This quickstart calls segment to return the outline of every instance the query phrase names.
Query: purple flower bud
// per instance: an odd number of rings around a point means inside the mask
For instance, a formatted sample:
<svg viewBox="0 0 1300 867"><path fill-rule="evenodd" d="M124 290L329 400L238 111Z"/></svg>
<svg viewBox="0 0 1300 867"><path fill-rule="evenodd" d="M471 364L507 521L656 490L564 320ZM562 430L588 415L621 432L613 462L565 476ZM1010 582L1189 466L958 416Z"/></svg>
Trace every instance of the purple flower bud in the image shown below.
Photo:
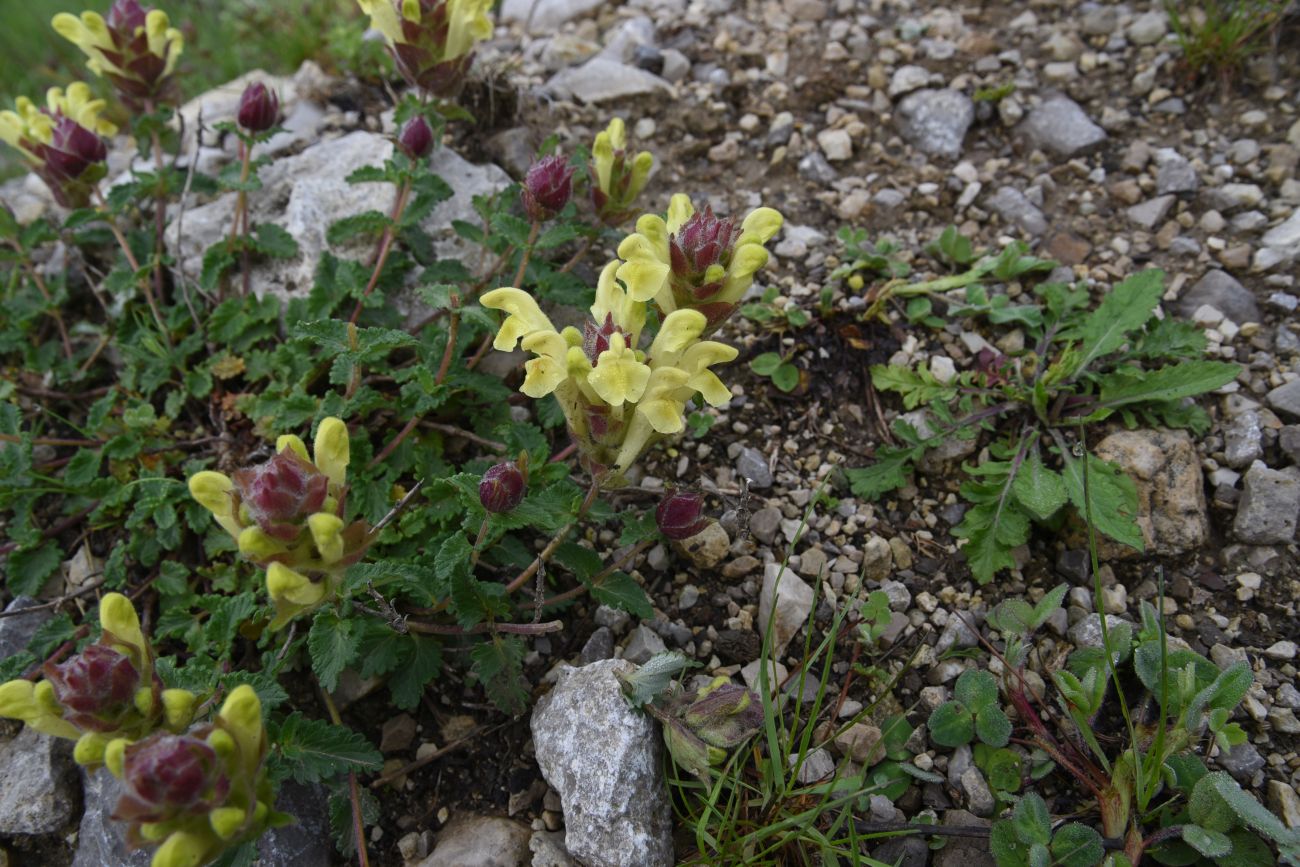
<svg viewBox="0 0 1300 867"><path fill-rule="evenodd" d="M147 14L150 9L141 5L137 0L115 0L106 16L106 23L109 28L127 33L134 33L137 29L146 27Z"/></svg>
<svg viewBox="0 0 1300 867"><path fill-rule="evenodd" d="M241 96L237 118L239 126L251 133L260 133L271 129L278 122L280 113L279 97L260 82L248 85Z"/></svg>
<svg viewBox="0 0 1300 867"><path fill-rule="evenodd" d="M703 210L693 214L675 235L670 237L670 255L673 273L678 277L688 278L700 275L709 267L716 264L726 265L734 242L740 234L737 229L730 221L717 218L707 205Z"/></svg>
<svg viewBox="0 0 1300 867"><path fill-rule="evenodd" d="M661 533L670 540L679 541L689 538L703 531L710 524L710 519L702 515L703 499L698 493L681 490L670 490L656 508L656 523Z"/></svg>
<svg viewBox="0 0 1300 867"><path fill-rule="evenodd" d="M426 119L420 115L407 121L400 131L398 138L398 147L411 159L418 160L428 156L434 145L434 138L433 131Z"/></svg>
<svg viewBox="0 0 1300 867"><path fill-rule="evenodd" d="M93 165L104 161L107 156L107 148L100 136L82 126L72 119L60 114L56 116L50 142L41 149L45 170L58 180L75 181Z"/></svg>
<svg viewBox="0 0 1300 867"><path fill-rule="evenodd" d="M57 702L67 710L66 719L84 730L99 731L112 731L133 706L134 695L140 684L139 672L128 657L105 645L93 644L86 647L81 653L58 665L46 665L43 670L54 691Z"/></svg>
<svg viewBox="0 0 1300 867"><path fill-rule="evenodd" d="M560 155L550 155L534 162L530 167L524 180L521 196L523 206L531 219L539 222L552 218L564 208L572 195L572 178L576 168L568 165L566 159Z"/></svg>
<svg viewBox="0 0 1300 867"><path fill-rule="evenodd" d="M229 781L222 772L217 753L206 741L191 736L159 734L126 747L123 772L124 791L113 813L113 818L133 822L157 822L185 814L201 813L222 802L229 790Z"/></svg>
<svg viewBox="0 0 1300 867"><path fill-rule="evenodd" d="M250 516L265 533L284 541L294 541L302 530L301 523L306 517L320 510L328 493L328 478L290 448L286 448L261 466L235 471L232 479Z"/></svg>
<svg viewBox="0 0 1300 867"><path fill-rule="evenodd" d="M487 511L497 513L509 511L518 505L526 492L526 478L517 464L513 462L504 462L494 466L485 472L479 487L480 502Z"/></svg>
<svg viewBox="0 0 1300 867"><path fill-rule="evenodd" d="M723 683L700 691L697 698L684 709L682 719L700 738L710 745L728 749L738 745L757 732L763 725L763 711L757 696L745 687L730 683Z"/></svg>

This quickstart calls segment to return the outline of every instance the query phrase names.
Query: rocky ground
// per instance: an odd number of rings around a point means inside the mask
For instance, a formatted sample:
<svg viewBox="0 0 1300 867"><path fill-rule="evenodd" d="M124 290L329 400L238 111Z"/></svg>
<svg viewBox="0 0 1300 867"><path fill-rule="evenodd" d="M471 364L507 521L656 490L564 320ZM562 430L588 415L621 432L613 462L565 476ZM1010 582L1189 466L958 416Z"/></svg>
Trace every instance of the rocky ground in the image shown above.
<svg viewBox="0 0 1300 867"><path fill-rule="evenodd" d="M1159 3L1033 2L943 4L926 0L636 0L621 6L586 0L505 0L498 37L481 53L480 128L460 131L441 171L459 195L429 218L432 226L465 212L468 195L520 176L540 140L555 133L563 150L584 143L616 113L657 160L650 210L679 190L727 215L772 205L787 217L765 277L781 291L777 304L799 305L814 316L810 327L780 335L739 319L722 336L745 348L730 377L736 396L707 433L647 459L627 501L644 506L669 483L702 486L729 534L692 553L654 547L635 565L660 614L645 624L605 609L572 608L564 633L536 641L528 664L541 700L532 721L503 719L453 675L416 715L394 717L380 699L357 697L348 712L397 766L452 745L445 755L381 792L371 863L417 865L572 864L564 845L593 865L672 863L667 802L656 800L654 739L634 735L606 746L640 776L590 781L560 734L585 714L614 726L638 724L621 705L600 707L599 686L561 666L619 657L639 663L663 647L685 650L713 673L753 679L761 629L775 615L779 637L791 638L812 611L820 625L860 584L886 589L894 614L886 641L916 654L894 698L920 723L968 663L942 653L976 643L963 617L979 618L1002 598L1071 583L1067 619L1050 624L1042 656L1088 640L1091 593L1081 535L1039 535L1021 553L1019 570L984 588L972 583L950 531L963 515L951 462L978 453L979 442L925 466L912 484L877 504L853 499L834 471L868 463L901 408L871 391L866 366L890 359L967 366L984 339L959 322L940 330L864 329L854 321L863 299L835 284L830 316L818 314L817 299L840 255L834 232L847 224L893 240L924 275L923 246L951 224L985 248L1019 237L1060 264L1059 277L1102 288L1146 266L1167 271L1166 312L1202 324L1216 353L1245 365L1243 376L1205 402L1215 426L1202 440L1164 431L1096 430L1100 453L1128 468L1140 485L1150 558L1112 557L1102 569L1108 613L1132 620L1163 577L1171 634L1220 663L1245 657L1257 674L1242 717L1250 742L1215 760L1295 825L1300 819L1296 660L1296 532L1300 511L1300 347L1294 265L1300 254L1300 68L1294 19L1274 51L1259 54L1226 95L1189 79ZM360 209L338 177L385 156L383 104L374 91L304 71L285 85L289 119L264 206L288 217L305 259L263 276L286 293L301 289L329 218ZM81 792L64 756L43 757L41 774L13 764L33 751L0 751L0 797L29 798L4 780L45 786L37 830L13 825L24 812L0 807L0 836L59 832L75 826ZM916 788L897 805L908 816L925 806L989 816L993 804L967 754L930 750L925 763L950 783ZM808 374L793 395L781 394L742 362L778 348ZM178 252L193 256L229 219L219 201L187 211ZM39 192L15 183L4 194L15 210L42 208ZM825 478L835 503L819 502L796 545L801 518ZM950 846L934 863L989 858L985 852ZM838 744L826 762L861 760L849 744ZM215 143L198 155L219 164L230 154ZM872 700L859 683L843 713ZM780 562L790 565L774 601L771 587ZM294 863L328 863L320 846ZM209 96L205 118L220 117L219 94ZM605 530L594 541L612 552L615 535Z"/></svg>

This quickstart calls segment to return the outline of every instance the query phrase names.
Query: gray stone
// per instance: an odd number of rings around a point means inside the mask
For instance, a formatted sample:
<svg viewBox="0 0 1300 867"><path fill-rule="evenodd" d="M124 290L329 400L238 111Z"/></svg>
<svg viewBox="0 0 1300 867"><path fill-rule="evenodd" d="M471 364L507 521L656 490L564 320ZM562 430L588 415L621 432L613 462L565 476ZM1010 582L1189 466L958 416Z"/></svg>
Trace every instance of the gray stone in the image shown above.
<svg viewBox="0 0 1300 867"><path fill-rule="evenodd" d="M575 859L591 867L669 867L673 864L672 813L663 774L661 738L651 718L628 705L615 675L617 671L631 672L631 664L622 660L607 660L579 668L561 668L556 686L536 703L531 723L537 761L542 774L560 797L566 825L565 847Z"/></svg>
<svg viewBox="0 0 1300 867"><path fill-rule="evenodd" d="M538 34L552 33L559 29L560 25L599 9L602 5L602 0L503 0L500 14L503 21L525 23L528 32Z"/></svg>
<svg viewBox="0 0 1300 867"><path fill-rule="evenodd" d="M978 636L972 628L972 621L977 627L979 622L975 611L954 611L949 614L949 618L935 645L935 653L940 655L953 648L963 649L978 646Z"/></svg>
<svg viewBox="0 0 1300 867"><path fill-rule="evenodd" d="M1137 45L1149 45L1160 41L1167 34L1167 15L1161 11L1152 10L1137 17L1127 28L1127 34L1130 41Z"/></svg>
<svg viewBox="0 0 1300 867"><path fill-rule="evenodd" d="M665 644L661 637L644 624L639 624L631 633L623 653L623 659L638 665L643 664L657 653L667 650Z"/></svg>
<svg viewBox="0 0 1300 867"><path fill-rule="evenodd" d="M1023 193L1011 186L1002 186L986 200L986 204L1007 222L1018 226L1029 235L1036 236L1046 232L1048 225L1042 211L1027 199Z"/></svg>
<svg viewBox="0 0 1300 867"><path fill-rule="evenodd" d="M930 78L930 73L928 69L915 65L904 65L896 69L891 78L888 90L889 98L896 98L927 86Z"/></svg>
<svg viewBox="0 0 1300 867"><path fill-rule="evenodd" d="M930 851L926 840L916 835L908 835L891 838L871 850L871 856L875 861L899 867L927 867Z"/></svg>
<svg viewBox="0 0 1300 867"><path fill-rule="evenodd" d="M960 780L962 790L966 797L967 806L970 812L981 817L988 817L992 815L996 806L996 801L990 788L979 768L971 766L964 771Z"/></svg>
<svg viewBox="0 0 1300 867"><path fill-rule="evenodd" d="M780 657L793 636L805 625L814 603L815 595L813 589L790 569L783 569L780 563L771 563L766 566L760 597L758 625L761 634L766 635L771 622L772 657Z"/></svg>
<svg viewBox="0 0 1300 867"><path fill-rule="evenodd" d="M978 443L977 437L963 438L954 434L943 438L936 447L927 450L918 463L919 468L924 472L933 473L941 470L944 466L961 460L974 453ZM913 426L922 439L933 437L938 431L934 418L927 410L921 409L902 414L901 418Z"/></svg>
<svg viewBox="0 0 1300 867"><path fill-rule="evenodd" d="M71 819L75 796L75 772L71 758L72 742L40 733L24 726L17 736L0 747L0 835L41 835L57 832Z"/></svg>
<svg viewBox="0 0 1300 867"><path fill-rule="evenodd" d="M1096 612L1088 614L1068 630L1068 639L1077 648L1102 646L1102 633L1100 617ZM1120 623L1128 623L1119 616L1107 614L1107 630L1116 628Z"/></svg>
<svg viewBox="0 0 1300 867"><path fill-rule="evenodd" d="M674 547L680 551L695 565L702 568L713 568L727 556L730 548L730 537L720 522L710 522L702 531L686 539L674 543Z"/></svg>
<svg viewBox="0 0 1300 867"><path fill-rule="evenodd" d="M1282 256L1289 258L1300 256L1300 209L1296 209L1287 220L1267 231L1261 239L1261 246L1275 251Z"/></svg>
<svg viewBox="0 0 1300 867"><path fill-rule="evenodd" d="M269 831L258 840L258 853L261 864L300 867L329 867L333 862L333 848L329 827L325 792L322 786L309 786L289 781L281 785L276 808L297 817L297 824ZM110 818L120 795L121 785L105 768L93 773L82 772L84 808L72 867L148 867L154 850L146 849L128 849L125 838L125 825Z"/></svg>
<svg viewBox="0 0 1300 867"><path fill-rule="evenodd" d="M1234 523L1234 533L1240 541L1250 544L1264 545L1290 542L1294 539L1300 515L1300 471L1293 467L1280 471L1270 469L1261 463L1255 463L1245 474L1243 491Z"/></svg>
<svg viewBox="0 0 1300 867"><path fill-rule="evenodd" d="M820 184L829 185L838 178L838 174L820 151L811 151L801 158L798 164L798 171L801 176Z"/></svg>
<svg viewBox="0 0 1300 867"><path fill-rule="evenodd" d="M1269 391L1265 398L1269 407L1275 411L1290 418L1300 419L1300 379L1283 384Z"/></svg>
<svg viewBox="0 0 1300 867"><path fill-rule="evenodd" d="M1159 195L1187 193L1195 192L1199 186L1199 177L1190 162L1172 149L1161 149L1155 154L1158 167L1156 177L1156 190Z"/></svg>
<svg viewBox="0 0 1300 867"><path fill-rule="evenodd" d="M933 867L995 867L995 862L989 850L987 838L977 838L953 837L948 839L943 848L934 853L932 863ZM965 810L950 809L944 812L943 825L961 827L989 827L989 820L980 818Z"/></svg>
<svg viewBox="0 0 1300 867"><path fill-rule="evenodd" d="M544 88L558 98L575 100L589 104L594 104L671 91L671 85L660 77L644 70L623 64L605 57L598 56L577 67L562 70L547 81Z"/></svg>
<svg viewBox="0 0 1300 867"><path fill-rule="evenodd" d="M1045 99L1033 109L1023 123L1021 129L1032 144L1063 158L1069 158L1098 148L1107 138L1105 131L1094 123L1077 103L1066 96L1058 94Z"/></svg>
<svg viewBox="0 0 1300 867"><path fill-rule="evenodd" d="M1279 446L1294 464L1300 464L1300 425L1284 425L1279 431L1278 442Z"/></svg>
<svg viewBox="0 0 1300 867"><path fill-rule="evenodd" d="M1180 431L1140 429L1129 431L1119 431L1103 439L1096 447L1096 456L1115 463L1133 479L1138 491L1137 523L1142 530L1148 553L1174 556L1196 550L1205 543L1209 533L1208 517L1203 488L1202 472L1195 446L1187 432ZM1132 548L1107 544L1112 556L1125 556L1124 552L1135 553Z"/></svg>
<svg viewBox="0 0 1300 867"><path fill-rule="evenodd" d="M827 129L818 133L817 138L818 145L829 162L845 161L852 157L853 149L852 139L847 131L842 129Z"/></svg>
<svg viewBox="0 0 1300 867"><path fill-rule="evenodd" d="M530 861L529 850L530 828L512 820L498 817L468 815L455 818L439 832L436 847L426 859L419 863L419 867L525 867Z"/></svg>
<svg viewBox="0 0 1300 867"><path fill-rule="evenodd" d="M751 489L759 490L772 487L773 477L769 467L768 458L761 452L754 448L746 447L741 452L736 461L736 471L743 478L747 479Z"/></svg>
<svg viewBox="0 0 1300 867"><path fill-rule="evenodd" d="M591 635L585 643L580 654L581 661L584 665L613 657L614 649L614 641L613 632L607 627L599 626Z"/></svg>
<svg viewBox="0 0 1300 867"><path fill-rule="evenodd" d="M0 661L25 650L38 628L51 618L53 611L47 607L29 613L0 618ZM40 604L37 600L27 596L17 596L5 609L6 614L34 607Z"/></svg>
<svg viewBox="0 0 1300 867"><path fill-rule="evenodd" d="M828 778L835 772L835 761L825 748L818 748L805 754L796 774L796 779L800 784L808 785ZM791 753L787 760L790 767L794 767L799 761L799 754Z"/></svg>
<svg viewBox="0 0 1300 867"><path fill-rule="evenodd" d="M1240 468L1248 466L1263 457L1263 434L1259 414L1251 409L1234 416L1225 429L1225 457L1229 467Z"/></svg>
<svg viewBox="0 0 1300 867"><path fill-rule="evenodd" d="M948 89L926 89L909 94L897 105L897 120L902 134L911 144L930 156L954 159L960 156L964 137L974 118L974 105L970 98L959 91Z"/></svg>
<svg viewBox="0 0 1300 867"><path fill-rule="evenodd" d="M767 506L758 510L751 515L749 523L750 532L761 542L768 545L772 544L780 527L782 515L779 509L771 506Z"/></svg>
<svg viewBox="0 0 1300 867"><path fill-rule="evenodd" d="M1175 200L1175 196L1171 194L1156 197L1128 208L1126 213L1132 222L1146 229L1152 228L1163 219L1169 211Z"/></svg>
<svg viewBox="0 0 1300 867"><path fill-rule="evenodd" d="M1244 785L1249 785L1255 773L1265 767L1266 761L1254 744L1246 742L1237 745L1227 751L1220 751L1216 760L1220 767L1229 772L1236 780Z"/></svg>
<svg viewBox="0 0 1300 867"><path fill-rule="evenodd" d="M531 867L577 867L564 846L564 832L536 831L532 836L529 842L529 847L532 853Z"/></svg>
<svg viewBox="0 0 1300 867"><path fill-rule="evenodd" d="M1262 316L1254 294L1232 276L1223 270L1214 269L1206 272L1188 291L1183 292L1173 306L1178 314L1189 319L1200 306L1207 305L1214 307L1235 323L1262 322Z"/></svg>

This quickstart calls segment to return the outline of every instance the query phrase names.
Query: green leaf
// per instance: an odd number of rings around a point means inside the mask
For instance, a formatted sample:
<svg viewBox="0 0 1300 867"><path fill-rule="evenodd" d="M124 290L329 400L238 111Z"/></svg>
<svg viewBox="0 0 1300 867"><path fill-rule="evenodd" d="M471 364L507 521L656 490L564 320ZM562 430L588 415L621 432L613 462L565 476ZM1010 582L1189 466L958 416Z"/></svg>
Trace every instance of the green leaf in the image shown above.
<svg viewBox="0 0 1300 867"><path fill-rule="evenodd" d="M1182 828L1182 837L1185 842L1201 854L1207 857L1215 858L1224 856L1232 852L1232 845L1227 835L1222 832L1203 828L1194 824L1184 824Z"/></svg>
<svg viewBox="0 0 1300 867"><path fill-rule="evenodd" d="M1171 317L1167 317L1150 324L1145 335L1141 339L1133 354L1143 358L1165 360L1172 358L1183 358L1194 359L1202 356L1208 344L1205 332L1192 323Z"/></svg>
<svg viewBox="0 0 1300 867"><path fill-rule="evenodd" d="M948 747L957 747L970 742L974 736L974 720L970 711L960 702L950 700L937 707L931 714L927 723L931 739L938 745Z"/></svg>
<svg viewBox="0 0 1300 867"><path fill-rule="evenodd" d="M791 392L798 386L800 377L798 369L792 364L786 362L778 366L771 376L773 384L780 390L787 393Z"/></svg>
<svg viewBox="0 0 1300 867"><path fill-rule="evenodd" d="M93 449L79 449L74 455L65 468L63 478L64 483L74 489L85 487L98 477L101 460L101 452Z"/></svg>
<svg viewBox="0 0 1300 867"><path fill-rule="evenodd" d="M255 240L254 245L259 253L272 258L287 259L297 256L299 251L297 242L286 230L276 224L265 223L256 225L254 231Z"/></svg>
<svg viewBox="0 0 1300 867"><path fill-rule="evenodd" d="M701 666L679 651L664 651L654 655L634 671L629 673L615 672L627 700L635 707L640 707L655 700L658 696L666 691L673 680L690 668Z"/></svg>
<svg viewBox="0 0 1300 867"><path fill-rule="evenodd" d="M333 611L321 610L314 618L308 637L308 648L313 668L323 688L331 692L336 689L339 674L355 657L360 641L351 621L341 620Z"/></svg>
<svg viewBox="0 0 1300 867"><path fill-rule="evenodd" d="M981 742L994 747L1004 747L1009 741L1012 728L1011 722L1005 713L1000 707L994 705L985 708L975 713L975 730Z"/></svg>
<svg viewBox="0 0 1300 867"><path fill-rule="evenodd" d="M1093 867L1100 862L1105 851L1102 838L1095 829L1078 823L1070 823L1058 829L1053 837L1050 848L1054 863L1063 867Z"/></svg>
<svg viewBox="0 0 1300 867"><path fill-rule="evenodd" d="M877 462L867 467L845 469L845 475L849 482L851 491L854 495L867 500L876 500L888 493L906 485L914 463L924 451L924 447L899 448L883 446L877 448L875 456Z"/></svg>
<svg viewBox="0 0 1300 867"><path fill-rule="evenodd" d="M927 369L913 370L903 365L873 365L870 370L873 384L877 390L895 392L903 396L905 410L911 410L922 404L928 404L938 401L951 401L957 394L957 386L942 383Z"/></svg>
<svg viewBox="0 0 1300 867"><path fill-rule="evenodd" d="M616 570L599 583L591 586L591 594L597 601L610 607L625 611L639 618L648 620L654 617L654 608L644 589L632 576Z"/></svg>
<svg viewBox="0 0 1300 867"><path fill-rule="evenodd" d="M763 376L771 376L782 363L782 359L780 355L774 352L768 352L756 356L750 363L751 369L756 373Z"/></svg>
<svg viewBox="0 0 1300 867"><path fill-rule="evenodd" d="M591 578L603 570L604 566L602 558L595 551L572 542L565 542L555 549L553 560L562 565L585 583L589 583Z"/></svg>
<svg viewBox="0 0 1300 867"><path fill-rule="evenodd" d="M63 552L56 542L48 541L37 547L16 551L9 555L5 568L6 585L11 594L33 596L37 594L47 581L58 569L63 559Z"/></svg>
<svg viewBox="0 0 1300 867"><path fill-rule="evenodd" d="M990 831L989 845L997 867L1029 867L1029 847L1019 839L1011 819L1005 819L994 823Z"/></svg>
<svg viewBox="0 0 1300 867"><path fill-rule="evenodd" d="M1085 498L1084 482L1085 462L1064 451L1064 478L1071 503L1084 520L1091 519L1098 531L1108 537L1143 552L1144 542L1142 532L1137 523L1138 500L1135 483L1120 468L1091 454L1086 455L1089 497ZM1090 498L1091 512L1085 505Z"/></svg>
<svg viewBox="0 0 1300 867"><path fill-rule="evenodd" d="M1079 328L1080 355L1070 374L1085 370L1095 360L1116 351L1129 339L1131 333L1142 326L1150 319L1164 292L1164 272L1157 269L1150 269L1129 277L1114 287Z"/></svg>
<svg viewBox="0 0 1300 867"><path fill-rule="evenodd" d="M409 710L418 706L425 687L442 670L441 647L436 640L423 636L411 635L406 637L406 648L400 665L389 681L389 688L393 698L394 705L400 709Z"/></svg>
<svg viewBox="0 0 1300 867"><path fill-rule="evenodd" d="M1100 407L1111 408L1149 401L1168 402L1212 391L1234 380L1242 369L1239 364L1211 361L1187 361L1149 371L1140 371L1134 368L1123 368L1100 378Z"/></svg>
<svg viewBox="0 0 1300 867"><path fill-rule="evenodd" d="M341 244L359 235L376 235L390 226L390 220L386 215L378 211L371 210L348 216L335 221L330 225L326 233L326 240L332 246Z"/></svg>
<svg viewBox="0 0 1300 867"><path fill-rule="evenodd" d="M1028 624L1035 629L1044 625L1055 611L1060 608L1068 590L1068 584L1063 583L1051 590L1034 606L1032 619Z"/></svg>
<svg viewBox="0 0 1300 867"><path fill-rule="evenodd" d="M523 642L512 636L493 635L491 640L474 647L471 652L474 673L483 684L488 697L503 711L512 715L519 715L527 706L528 692L522 676Z"/></svg>
<svg viewBox="0 0 1300 867"><path fill-rule="evenodd" d="M1047 521L1066 504L1068 497L1064 481L1060 474L1046 467L1037 448L1032 448L1028 457L1022 464L1012 484L1012 491L1020 505L1024 507L1038 521Z"/></svg>
<svg viewBox="0 0 1300 867"><path fill-rule="evenodd" d="M295 711L287 717L274 733L272 741L280 759L291 777L300 783L315 784L349 772L376 770L382 765L382 757L363 736L343 726L337 726L321 720L310 719Z"/></svg>
<svg viewBox="0 0 1300 867"><path fill-rule="evenodd" d="M969 669L962 673L955 684L954 693L956 700L970 709L972 713L977 713L996 704L998 693L997 681L992 674L978 669Z"/></svg>
<svg viewBox="0 0 1300 867"><path fill-rule="evenodd" d="M1010 749L996 749L988 761L985 770L989 785L996 792L1015 792L1020 789L1022 778L1021 760L1019 754Z"/></svg>
<svg viewBox="0 0 1300 867"><path fill-rule="evenodd" d="M1030 792L1018 801L1013 811L1011 819L1016 836L1022 842L1026 844L1037 843L1047 845L1051 840L1051 821L1046 804L1040 795Z"/></svg>

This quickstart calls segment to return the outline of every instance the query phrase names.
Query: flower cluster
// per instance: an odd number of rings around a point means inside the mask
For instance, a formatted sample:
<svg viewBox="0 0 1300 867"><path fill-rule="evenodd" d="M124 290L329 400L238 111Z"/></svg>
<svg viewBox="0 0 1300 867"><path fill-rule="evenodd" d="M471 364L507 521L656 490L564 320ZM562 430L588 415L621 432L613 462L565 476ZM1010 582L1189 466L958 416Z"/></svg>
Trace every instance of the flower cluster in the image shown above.
<svg viewBox="0 0 1300 867"><path fill-rule="evenodd" d="M23 678L0 685L0 716L18 719L39 732L78 741L73 754L78 763L92 767L104 761L105 752L118 743L118 749L162 726L173 732L181 731L190 723L196 700L194 694L184 689L164 689L154 670L152 647L141 631L139 619L128 598L111 592L100 603L101 638L62 664L47 663L43 668L44 680L34 683Z"/></svg>
<svg viewBox="0 0 1300 867"><path fill-rule="evenodd" d="M652 213L637 220L636 230L619 245L618 254L625 261L616 274L636 299L653 300L665 315L681 309L699 310L707 320L705 335L713 333L734 310L753 282L755 273L766 264L770 255L763 245L775 235L784 221L779 211L763 206L748 214L739 226L715 216L709 207L697 212L688 196L678 193L671 198L666 220Z"/></svg>
<svg viewBox="0 0 1300 867"><path fill-rule="evenodd" d="M634 202L646 183L654 161L652 155L644 150L629 157L624 121L620 118L613 118L604 131L597 134L593 143L590 169L592 201L599 219L610 226L619 226L636 212Z"/></svg>
<svg viewBox="0 0 1300 867"><path fill-rule="evenodd" d="M132 846L157 845L151 867L189 867L209 863L226 849L261 835L266 829L287 824L293 819L274 810L274 790L264 768L268 742L259 699L251 686L241 685L232 690L213 722L180 735L160 732L138 743L115 745L104 758L109 770L123 782L123 791L111 817L128 823L128 841Z"/></svg>
<svg viewBox="0 0 1300 867"><path fill-rule="evenodd" d="M763 711L759 699L748 689L730 682L728 678L720 676L693 694L685 693L676 687L645 709L662 723L664 740L675 762L701 779L709 781L709 768L719 765L726 760L727 752L743 743L759 731L763 723Z"/></svg>
<svg viewBox="0 0 1300 867"><path fill-rule="evenodd" d="M184 39L180 31L172 26L166 12L141 5L140 0L115 0L106 17L91 11L83 12L80 17L64 12L53 17L52 25L56 32L76 45L88 56L87 66L95 75L109 79L117 89L127 105L134 108L165 100L171 96L172 74L183 49Z"/></svg>
<svg viewBox="0 0 1300 867"><path fill-rule="evenodd" d="M438 97L453 97L459 92L472 63L476 44L492 36L493 26L488 14L492 0L357 0L361 8L370 17L371 27L385 37L399 72L410 85Z"/></svg>
<svg viewBox="0 0 1300 867"><path fill-rule="evenodd" d="M212 471L199 472L188 480L192 497L211 512L219 524L237 541L240 553L267 570L267 589L277 611L270 628L277 629L295 617L320 605L334 594L346 568L360 559L371 542L369 528L363 520L346 525L343 518L347 490L346 472L350 457L349 433L343 421L332 417L324 419L317 430L311 459L301 438L289 434L277 440L277 453L266 463L236 471L231 477Z"/></svg>
<svg viewBox="0 0 1300 867"><path fill-rule="evenodd" d="M60 204L69 207L85 206L95 183L106 174L107 146L101 137L115 134L116 126L99 116L106 103L102 100L92 98L90 89L85 83L75 82L65 90L55 87L47 92L46 106L39 107L26 97L16 99L16 111L0 111L0 139L19 150L49 187Z"/></svg>
<svg viewBox="0 0 1300 867"><path fill-rule="evenodd" d="M686 402L698 393L711 404L720 405L730 399L730 392L709 367L732 360L739 354L732 346L698 339L706 324L705 316L693 310L678 310L666 317L647 350L639 349L647 315L646 304L634 298L616 279L617 260L606 266L599 279L590 319L581 331L571 326L559 332L529 294L513 287L500 288L482 295L482 305L508 313L494 341L495 349L512 351L517 343L537 357L527 362L522 392L535 398L555 393L587 469L609 486L619 484L623 473L658 436L677 433L684 429L683 414Z"/></svg>

